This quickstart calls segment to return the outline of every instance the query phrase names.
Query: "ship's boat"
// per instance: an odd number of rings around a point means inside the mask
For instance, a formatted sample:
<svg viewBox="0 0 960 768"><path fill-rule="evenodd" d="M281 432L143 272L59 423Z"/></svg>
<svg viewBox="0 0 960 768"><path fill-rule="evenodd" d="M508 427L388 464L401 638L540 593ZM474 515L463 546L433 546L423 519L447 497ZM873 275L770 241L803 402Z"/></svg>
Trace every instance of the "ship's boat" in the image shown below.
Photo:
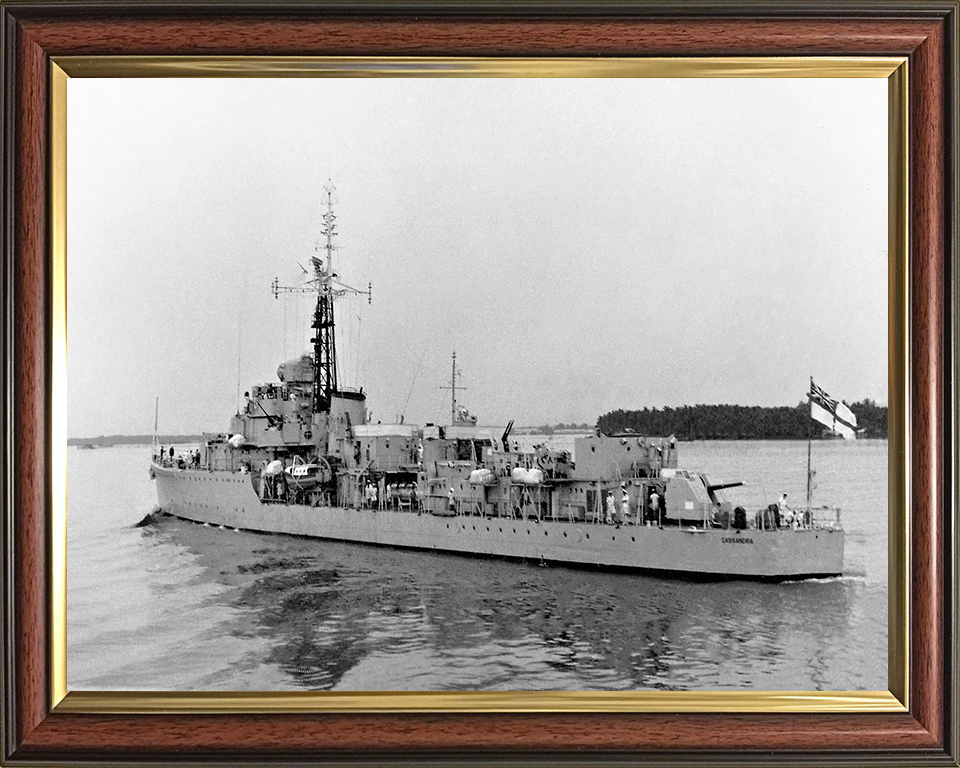
<svg viewBox="0 0 960 768"><path fill-rule="evenodd" d="M323 236L326 250L310 260L314 271L304 285L287 288L274 281L273 292L312 290L318 299L311 323L313 352L280 364L276 381L253 386L226 433L205 435L199 461L172 463L159 455L151 465L162 511L181 518L226 527L416 549L707 578L789 579L838 575L843 569L844 534L838 509L810 504L811 482L805 506L791 510L782 501L770 509L749 511L728 501L724 494L740 482L713 483L706 475L678 464L678 444L673 436L609 435L598 433L577 438L572 453L540 445L525 449L511 436L512 422L504 429L484 428L457 400L459 372L454 354L449 387L452 396L449 425L371 424L364 391L342 387L337 368L334 302L344 295L373 295L342 283L332 269L335 230L331 188L327 186Z"/></svg>
<svg viewBox="0 0 960 768"><path fill-rule="evenodd" d="M287 476L287 481L290 486L304 492L309 491L314 491L331 481L333 475L328 463L322 459L306 462L295 456L294 463L283 468Z"/></svg>

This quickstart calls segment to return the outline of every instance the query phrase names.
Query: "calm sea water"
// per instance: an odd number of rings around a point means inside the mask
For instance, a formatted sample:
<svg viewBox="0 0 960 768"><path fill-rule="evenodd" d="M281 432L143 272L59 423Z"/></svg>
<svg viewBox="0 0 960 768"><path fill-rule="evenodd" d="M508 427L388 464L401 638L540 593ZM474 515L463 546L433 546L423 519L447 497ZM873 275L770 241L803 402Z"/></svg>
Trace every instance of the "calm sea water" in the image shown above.
<svg viewBox="0 0 960 768"><path fill-rule="evenodd" d="M786 584L702 583L378 548L221 530L167 518L145 528L132 527L156 506L155 490L148 476L149 446L68 452L68 685L72 690L561 690L615 690L619 689L886 690L887 653L887 445L886 441L828 442L814 444L819 501L841 505L847 534L844 577ZM744 481L746 485L727 494L751 511L785 493L798 503L805 494L806 444L801 442L681 442L680 465L706 471L713 482Z"/></svg>

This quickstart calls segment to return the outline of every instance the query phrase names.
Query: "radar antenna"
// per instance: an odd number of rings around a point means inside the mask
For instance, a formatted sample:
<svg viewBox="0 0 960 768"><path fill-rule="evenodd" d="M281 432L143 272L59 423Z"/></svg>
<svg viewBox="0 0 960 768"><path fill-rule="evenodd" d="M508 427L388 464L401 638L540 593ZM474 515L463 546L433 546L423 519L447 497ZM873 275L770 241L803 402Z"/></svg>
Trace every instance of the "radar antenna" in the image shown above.
<svg viewBox="0 0 960 768"><path fill-rule="evenodd" d="M342 282L333 270L333 251L340 249L333 242L337 235L334 192L335 188L330 181L324 187L324 210L322 216L323 224L320 235L325 239L323 256L316 253L310 258L314 274L298 286L281 286L276 277L271 286L274 297L278 298L280 293L317 293L317 302L311 327L316 331L311 339L314 349L314 383L313 412L325 412L329 410L333 394L339 387L337 365L334 307L334 301L346 295L364 295L372 304L372 282L365 291L352 287Z"/></svg>

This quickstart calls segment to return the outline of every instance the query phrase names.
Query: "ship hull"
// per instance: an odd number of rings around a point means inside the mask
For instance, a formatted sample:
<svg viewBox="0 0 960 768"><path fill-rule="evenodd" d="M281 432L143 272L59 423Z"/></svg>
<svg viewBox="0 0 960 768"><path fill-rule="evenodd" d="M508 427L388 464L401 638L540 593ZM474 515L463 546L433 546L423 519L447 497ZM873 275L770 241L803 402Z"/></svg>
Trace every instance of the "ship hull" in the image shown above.
<svg viewBox="0 0 960 768"><path fill-rule="evenodd" d="M472 516L441 516L402 511L265 503L255 494L249 474L184 470L153 466L160 508L165 513L194 522L258 532L284 534L373 545L535 561L552 564L657 573L704 579L746 579L775 581L840 575L843 568L844 531L825 528L780 531L715 529L600 524Z"/></svg>

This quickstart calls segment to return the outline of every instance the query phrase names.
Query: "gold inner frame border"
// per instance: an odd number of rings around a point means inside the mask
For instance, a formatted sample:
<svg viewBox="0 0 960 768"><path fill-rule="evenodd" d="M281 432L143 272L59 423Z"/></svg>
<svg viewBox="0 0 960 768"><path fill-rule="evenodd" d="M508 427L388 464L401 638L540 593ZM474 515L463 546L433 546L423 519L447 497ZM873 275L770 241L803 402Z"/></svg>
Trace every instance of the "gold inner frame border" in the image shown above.
<svg viewBox="0 0 960 768"><path fill-rule="evenodd" d="M386 713L409 712L440 713L514 712L807 713L908 712L910 634L909 609L910 548L909 489L909 345L908 62L906 57L809 57L565 58L138 56L61 56L50 59L50 123L49 207L51 306L50 413L51 465L50 556L50 707L56 713ZM572 77L717 78L742 77L785 78L885 78L888 82L888 448L888 691L826 692L783 691L479 692L198 692L68 691L67 684L66 470L67 460L67 96L70 77L126 78L149 77Z"/></svg>

